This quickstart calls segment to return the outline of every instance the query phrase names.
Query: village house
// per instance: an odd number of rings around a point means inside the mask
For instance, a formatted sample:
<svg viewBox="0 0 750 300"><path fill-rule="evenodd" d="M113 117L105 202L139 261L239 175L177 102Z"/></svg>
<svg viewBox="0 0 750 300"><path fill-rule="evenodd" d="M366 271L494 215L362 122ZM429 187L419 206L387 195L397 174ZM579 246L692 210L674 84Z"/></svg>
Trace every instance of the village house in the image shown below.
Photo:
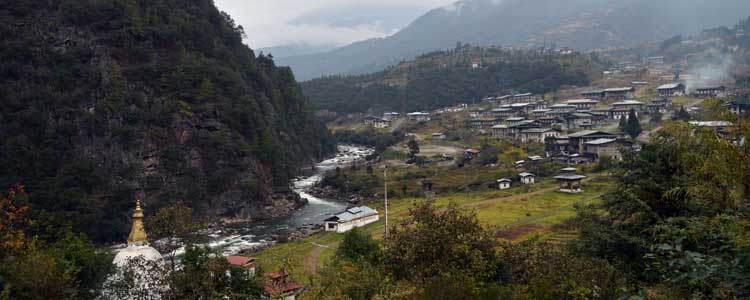
<svg viewBox="0 0 750 300"><path fill-rule="evenodd" d="M294 281L289 277L289 273L283 268L279 270L280 271L267 273L264 275L271 281L263 287L267 295L269 300L296 300L297 295L303 291L305 287L302 285Z"/></svg>
<svg viewBox="0 0 750 300"><path fill-rule="evenodd" d="M579 110L586 110L594 108L599 102L599 101L591 99L573 99L575 100L571 100L565 101L565 104L574 106Z"/></svg>
<svg viewBox="0 0 750 300"><path fill-rule="evenodd" d="M534 95L531 93L523 93L521 94L516 94L510 97L510 103L527 102L529 102L535 99Z"/></svg>
<svg viewBox="0 0 750 300"><path fill-rule="evenodd" d="M681 96L685 95L686 91L686 88L684 84L680 83L669 83L671 84L666 84L662 85L657 88L658 94L662 97L666 97Z"/></svg>
<svg viewBox="0 0 750 300"><path fill-rule="evenodd" d="M525 118L521 117L513 117L505 119L505 124L510 126L517 125L526 120Z"/></svg>
<svg viewBox="0 0 750 300"><path fill-rule="evenodd" d="M570 140L568 136L561 135L553 139L545 140L545 155L548 157L554 157L558 156L562 154L567 154L568 152Z"/></svg>
<svg viewBox="0 0 750 300"><path fill-rule="evenodd" d="M552 127L558 124L561 124L562 122L560 118L555 116L545 116L543 117L538 117L536 120L538 124L542 127Z"/></svg>
<svg viewBox="0 0 750 300"><path fill-rule="evenodd" d="M620 88L616 88L604 89L602 99L611 99L620 100L633 98L635 93L635 88L631 87L624 87Z"/></svg>
<svg viewBox="0 0 750 300"><path fill-rule="evenodd" d="M720 136L724 139L730 140L729 131L727 130L735 125L731 122L725 121L690 121L689 124L695 127L702 128L709 128L713 130ZM735 140L731 142L736 142Z"/></svg>
<svg viewBox="0 0 750 300"><path fill-rule="evenodd" d="M474 158L478 157L481 153L481 151L476 149L470 149L472 148L464 150L464 152L465 156L469 158Z"/></svg>
<svg viewBox="0 0 750 300"><path fill-rule="evenodd" d="M372 123L373 127L378 128L387 128L390 126L391 122L390 120L383 119L380 119L376 120Z"/></svg>
<svg viewBox="0 0 750 300"><path fill-rule="evenodd" d="M526 172L524 172L519 174L520 179L522 183L526 185L530 185L535 183L535 178L536 176L534 174Z"/></svg>
<svg viewBox="0 0 750 300"><path fill-rule="evenodd" d="M496 104L500 105L507 104L511 104L511 99L513 95L505 95L503 96L497 97L494 99Z"/></svg>
<svg viewBox="0 0 750 300"><path fill-rule="evenodd" d="M442 140L446 139L446 135L443 133L433 133L432 135L432 139L435 140Z"/></svg>
<svg viewBox="0 0 750 300"><path fill-rule="evenodd" d="M482 67L482 63L481 59L473 59L471 65L472 69L477 69Z"/></svg>
<svg viewBox="0 0 750 300"><path fill-rule="evenodd" d="M492 116L500 118L506 118L514 115L514 111L512 109L508 108L496 108L491 111L492 115Z"/></svg>
<svg viewBox="0 0 750 300"><path fill-rule="evenodd" d="M396 118L398 118L400 114L396 112L387 112L383 114L383 119L391 121Z"/></svg>
<svg viewBox="0 0 750 300"><path fill-rule="evenodd" d="M497 118L476 118L478 119L473 119L469 120L469 127L476 129L487 129L499 124L502 123L501 119Z"/></svg>
<svg viewBox="0 0 750 300"><path fill-rule="evenodd" d="M593 131L587 130L574 133L568 135L569 140L568 151L580 154L585 153L586 148L585 147L587 142L603 138L614 139L616 138L616 135L609 133L601 131Z"/></svg>
<svg viewBox="0 0 750 300"><path fill-rule="evenodd" d="M660 98L662 99L657 99L651 100L651 103L656 105L660 105L662 107L666 109L670 109L672 106L673 101L669 98Z"/></svg>
<svg viewBox="0 0 750 300"><path fill-rule="evenodd" d="M481 108L478 108L470 110L469 115L472 118L479 118L487 116L486 113L485 109Z"/></svg>
<svg viewBox="0 0 750 300"><path fill-rule="evenodd" d="M739 99L741 100L730 101L729 103L722 105L726 108L732 113L739 116L746 116L750 115L750 100L746 99Z"/></svg>
<svg viewBox="0 0 750 300"><path fill-rule="evenodd" d="M557 137L560 135L560 131L556 129L550 128L530 128L532 129L527 129L520 131L519 135L521 142L526 143L543 143L549 137Z"/></svg>
<svg viewBox="0 0 750 300"><path fill-rule="evenodd" d="M497 180L498 186L498 188L501 190L510 189L511 187L511 180L506 178L504 178Z"/></svg>
<svg viewBox="0 0 750 300"><path fill-rule="evenodd" d="M595 161L602 157L609 157L616 160L621 161L623 158L622 154L619 149L622 147L627 147L632 145L632 142L628 142L623 140L618 140L615 138L601 138L585 142L584 147L585 148L584 152L587 157L591 157Z"/></svg>
<svg viewBox="0 0 750 300"><path fill-rule="evenodd" d="M694 96L699 99L714 98L722 99L727 97L727 88L724 86L713 86L711 87L705 87L697 88L694 93Z"/></svg>
<svg viewBox="0 0 750 300"><path fill-rule="evenodd" d="M580 193L584 191L581 188L581 181L587 176L572 174L565 174L554 177L560 186L558 192L569 193Z"/></svg>
<svg viewBox="0 0 750 300"><path fill-rule="evenodd" d="M574 130L581 129L588 130L594 128L597 124L594 123L594 118L592 114L588 113L574 113L569 115L565 118L566 122L564 123L565 125L563 129L568 130Z"/></svg>
<svg viewBox="0 0 750 300"><path fill-rule="evenodd" d="M532 111L532 116L536 118L538 118L545 117L546 115L550 110L551 109L537 109Z"/></svg>
<svg viewBox="0 0 750 300"><path fill-rule="evenodd" d="M581 95L582 96L585 98L592 99L603 99L604 95L604 91L601 89L596 89L594 90L590 90L582 92Z"/></svg>
<svg viewBox="0 0 750 300"><path fill-rule="evenodd" d="M246 272L248 276L253 277L256 273L256 259L254 258L242 256L228 256L225 257L229 264L231 268L236 268Z"/></svg>
<svg viewBox="0 0 750 300"><path fill-rule="evenodd" d="M654 57L651 57L647 58L647 62L650 64L655 65L661 65L665 63L665 57L663 56L658 56Z"/></svg>
<svg viewBox="0 0 750 300"><path fill-rule="evenodd" d="M623 116L627 116L631 110L635 110L636 116L638 116L640 112L644 111L645 103L639 101L633 100L626 100L618 102L612 104L613 107L612 112L612 118L619 120Z"/></svg>
<svg viewBox="0 0 750 300"><path fill-rule="evenodd" d="M379 220L378 212L377 211L365 206L355 207L349 209L334 216L324 220L325 231L330 232L344 233L356 227L361 227Z"/></svg>
<svg viewBox="0 0 750 300"><path fill-rule="evenodd" d="M633 81L632 80L631 85L636 86L647 86L649 83L645 81Z"/></svg>
<svg viewBox="0 0 750 300"><path fill-rule="evenodd" d="M414 122L421 122L430 121L430 115L429 113L421 112L411 112L413 113L408 113L407 116L408 120Z"/></svg>
<svg viewBox="0 0 750 300"><path fill-rule="evenodd" d="M548 108L552 111L549 113L565 113L565 114L574 112L577 110L577 106L568 104L555 104Z"/></svg>
<svg viewBox="0 0 750 300"><path fill-rule="evenodd" d="M591 115L600 116L600 120L612 119L612 108L610 107L607 107L603 108L595 108L590 110Z"/></svg>

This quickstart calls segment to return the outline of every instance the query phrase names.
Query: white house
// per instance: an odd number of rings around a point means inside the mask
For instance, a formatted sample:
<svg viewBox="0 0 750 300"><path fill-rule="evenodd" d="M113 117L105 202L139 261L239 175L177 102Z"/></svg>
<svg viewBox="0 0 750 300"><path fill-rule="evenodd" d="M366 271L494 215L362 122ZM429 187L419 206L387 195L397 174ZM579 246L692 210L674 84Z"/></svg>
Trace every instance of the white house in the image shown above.
<svg viewBox="0 0 750 300"><path fill-rule="evenodd" d="M421 112L411 112L413 113L408 113L407 116L409 121L421 122L426 121L430 121L430 115L429 113Z"/></svg>
<svg viewBox="0 0 750 300"><path fill-rule="evenodd" d="M347 210L327 219L324 220L325 231L334 231L338 233L344 233L356 227L361 227L379 220L379 216L377 211L365 206L346 209Z"/></svg>
<svg viewBox="0 0 750 300"><path fill-rule="evenodd" d="M511 185L511 180L506 178L501 178L503 179L497 180L498 186L499 189L501 190L510 189Z"/></svg>
<svg viewBox="0 0 750 300"><path fill-rule="evenodd" d="M524 173L520 173L519 176L521 178L521 182L528 185L530 184L534 184L535 182L535 175L531 173L525 172Z"/></svg>

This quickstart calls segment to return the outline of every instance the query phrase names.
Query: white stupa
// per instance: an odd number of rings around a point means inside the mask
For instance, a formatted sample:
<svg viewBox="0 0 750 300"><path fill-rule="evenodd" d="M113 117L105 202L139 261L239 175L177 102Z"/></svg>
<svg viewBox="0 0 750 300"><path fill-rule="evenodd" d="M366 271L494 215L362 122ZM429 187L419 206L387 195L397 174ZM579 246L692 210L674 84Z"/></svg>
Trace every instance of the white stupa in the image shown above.
<svg viewBox="0 0 750 300"><path fill-rule="evenodd" d="M164 259L158 251L149 245L143 223L143 213L140 206L140 201L137 201L135 210L132 216L133 220L132 228L127 240L127 247L119 251L114 258L113 263L117 269L115 273L111 275L105 283L99 300L161 300L163 294L169 290L166 278ZM130 287L123 291L123 286Z"/></svg>
<svg viewBox="0 0 750 300"><path fill-rule="evenodd" d="M123 267L131 260L137 257L141 257L147 261L157 261L162 267L164 264L164 259L158 251L149 245L146 232L145 232L142 220L144 216L140 206L140 199L136 203L136 208L132 216L133 218L133 224L127 240L127 247L119 251L112 262L119 268Z"/></svg>

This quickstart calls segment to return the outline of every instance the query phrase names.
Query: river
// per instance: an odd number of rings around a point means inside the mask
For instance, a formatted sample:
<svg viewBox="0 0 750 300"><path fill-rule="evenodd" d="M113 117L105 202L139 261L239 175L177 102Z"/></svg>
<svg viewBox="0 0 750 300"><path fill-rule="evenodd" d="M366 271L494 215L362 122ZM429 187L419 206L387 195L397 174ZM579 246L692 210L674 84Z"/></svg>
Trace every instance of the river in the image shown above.
<svg viewBox="0 0 750 300"><path fill-rule="evenodd" d="M293 180L292 185L294 191L307 200L307 204L296 211L289 217L271 220L250 223L208 233L209 240L208 245L213 249L221 251L223 255L231 255L258 248L273 242L275 236L308 224L320 224L327 217L346 209L346 203L329 199L321 199L308 194L307 190L321 181L325 172L341 167L348 166L355 162L363 161L365 157L373 153L372 149L360 146L338 145L338 152L335 157L318 163L310 169L304 175ZM181 249L177 251L178 256L182 251Z"/></svg>

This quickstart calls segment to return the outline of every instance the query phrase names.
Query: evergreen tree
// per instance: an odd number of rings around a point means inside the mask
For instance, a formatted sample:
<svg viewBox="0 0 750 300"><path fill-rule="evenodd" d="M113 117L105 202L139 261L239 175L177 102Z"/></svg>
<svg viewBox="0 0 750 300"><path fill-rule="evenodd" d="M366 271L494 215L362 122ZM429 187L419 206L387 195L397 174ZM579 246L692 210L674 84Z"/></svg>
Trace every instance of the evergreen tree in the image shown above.
<svg viewBox="0 0 750 300"><path fill-rule="evenodd" d="M648 121L653 124L657 124L661 123L663 116L663 115L661 112L657 111L651 115L651 119Z"/></svg>
<svg viewBox="0 0 750 300"><path fill-rule="evenodd" d="M419 145L417 141L415 139L411 139L407 144L409 149L410 157L415 157L420 151Z"/></svg>
<svg viewBox="0 0 750 300"><path fill-rule="evenodd" d="M638 137L642 131L642 126L641 128L640 122L635 111L636 110L631 109L631 110L628 117L626 129L627 134L631 136L631 138L635 138L634 139Z"/></svg>
<svg viewBox="0 0 750 300"><path fill-rule="evenodd" d="M625 132L627 127L627 120L625 116L621 116L620 120L619 118L619 123L618 128L620 131L621 132Z"/></svg>
<svg viewBox="0 0 750 300"><path fill-rule="evenodd" d="M674 119L677 120L687 121L690 120L690 116L689 112L686 111L688 110L685 110L684 106L681 106L680 109L675 116Z"/></svg>

